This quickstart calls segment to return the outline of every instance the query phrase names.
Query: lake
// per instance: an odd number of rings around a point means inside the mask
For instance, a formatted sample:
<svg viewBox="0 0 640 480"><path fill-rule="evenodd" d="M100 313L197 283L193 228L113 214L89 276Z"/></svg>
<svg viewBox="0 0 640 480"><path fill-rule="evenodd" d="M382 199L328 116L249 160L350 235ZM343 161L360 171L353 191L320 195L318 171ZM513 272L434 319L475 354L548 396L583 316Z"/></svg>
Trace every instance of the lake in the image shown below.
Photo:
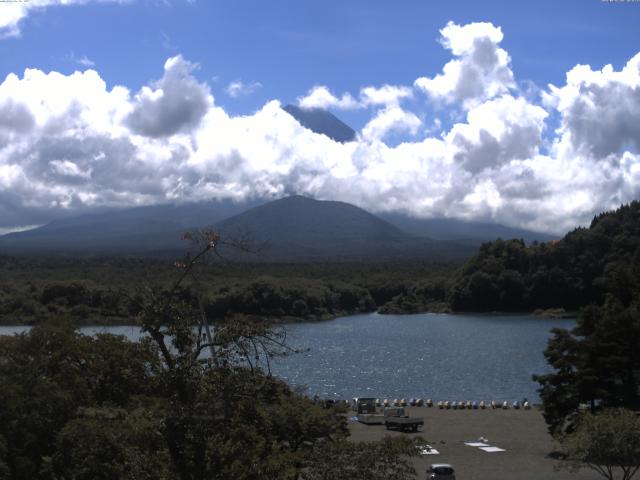
<svg viewBox="0 0 640 480"><path fill-rule="evenodd" d="M308 394L322 397L349 398L356 396L386 398L417 397L447 400L520 400L524 397L537 402L537 384L531 380L531 374L548 372L549 368L542 353L550 336L550 329L554 327L571 328L575 320L545 319L523 315L433 314L399 315L381 315L374 313L344 317L329 321L287 325L288 343L293 347L309 351L273 360L273 372L293 385L306 386ZM133 340L140 337L136 327L118 326L114 327L84 327L80 330L88 334L103 331L125 335ZM0 327L0 335L24 331L28 327Z"/></svg>

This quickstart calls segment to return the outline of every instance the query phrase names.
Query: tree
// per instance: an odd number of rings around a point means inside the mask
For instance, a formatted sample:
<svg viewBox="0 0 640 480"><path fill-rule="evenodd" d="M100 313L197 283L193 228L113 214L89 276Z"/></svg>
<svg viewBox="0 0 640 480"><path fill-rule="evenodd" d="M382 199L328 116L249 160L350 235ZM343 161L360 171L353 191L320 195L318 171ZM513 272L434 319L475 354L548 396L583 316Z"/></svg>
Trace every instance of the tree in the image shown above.
<svg viewBox="0 0 640 480"><path fill-rule="evenodd" d="M369 442L355 443L351 442L329 443L322 445L315 451L308 469L301 477L305 480L330 480L346 478L353 480L403 480L413 477L416 473L410 458L418 455L418 444L425 442L421 439L410 440L402 437L393 438L388 436L379 442Z"/></svg>
<svg viewBox="0 0 640 480"><path fill-rule="evenodd" d="M162 365L158 378L167 403L164 421L164 435L176 477L185 480L225 478L295 478L304 461L303 445L312 445L320 439L333 440L346 436L344 420L327 411L314 407L311 401L291 391L285 383L271 376L269 366L272 355L292 353L284 343L284 331L273 330L265 321L238 316L215 319L215 325L210 325L204 308L203 295L198 279L197 268L224 243L215 232L204 232L198 239L198 250L182 262L175 263L180 272L177 279L169 288L150 292L144 304L140 306L139 322L142 328L156 344Z"/></svg>
<svg viewBox="0 0 640 480"><path fill-rule="evenodd" d="M574 469L587 467L595 471L608 480L614 480L618 471L621 475L620 480L631 480L640 468L640 417L637 412L624 409L610 409L594 414L588 412L582 415L574 432L563 437L561 443L569 468Z"/></svg>
<svg viewBox="0 0 640 480"><path fill-rule="evenodd" d="M93 336L81 335L69 320L46 321L24 334L0 339L0 479L35 480L113 478L132 479L298 479L308 473L335 472L335 478L348 478L354 464L369 463L371 449L384 449L373 464L392 479L412 469L406 457L416 453L411 445L393 442L367 448L347 442L346 419L334 410L325 410L272 375L269 366L273 355L294 353L286 344L285 331L273 329L262 319L232 316L207 319L198 268L222 243L215 233L208 232L196 252L177 264L178 278L168 286L155 287L132 299L141 329L148 334L139 342L128 341L125 337L102 334ZM344 302L351 303L356 299L347 293ZM341 452L353 452L347 460Z"/></svg>
<svg viewBox="0 0 640 480"><path fill-rule="evenodd" d="M578 320L576 327L570 331L556 328L545 352L545 356L555 372L544 375L534 375L534 379L541 384L540 393L543 404L545 418L552 434L559 434L565 431L571 431L581 404L586 404L592 412L608 407L623 407L640 410L640 391L638 380L640 369L640 353L637 347L640 341L640 309L638 303L626 306L614 297L609 297L602 307L588 307Z"/></svg>
<svg viewBox="0 0 640 480"><path fill-rule="evenodd" d="M129 411L123 408L103 407L80 408L76 418L67 423L57 437L56 450L51 462L53 472L59 473L62 478L71 478L75 480L107 480L115 478L127 478L139 480L169 480L173 478L170 459L162 433L162 420L155 409L137 408Z"/></svg>
<svg viewBox="0 0 640 480"><path fill-rule="evenodd" d="M155 387L153 379L157 366L157 353L148 342L132 343L121 337L102 335L95 337L80 335L68 320L49 321L34 328L29 332L13 337L0 337L0 439L0 472L4 469L9 471L9 478L17 479L49 478L49 461L57 451L56 440L63 428L77 417L80 407L108 405L129 409L134 399L152 394Z"/></svg>

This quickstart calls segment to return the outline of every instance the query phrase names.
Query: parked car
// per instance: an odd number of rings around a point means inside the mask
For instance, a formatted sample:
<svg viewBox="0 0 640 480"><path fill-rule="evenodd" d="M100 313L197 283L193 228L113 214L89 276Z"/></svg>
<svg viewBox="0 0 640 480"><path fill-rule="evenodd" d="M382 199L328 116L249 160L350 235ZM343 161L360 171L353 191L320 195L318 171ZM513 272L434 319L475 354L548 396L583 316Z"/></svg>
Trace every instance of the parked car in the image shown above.
<svg viewBox="0 0 640 480"><path fill-rule="evenodd" d="M456 480L454 468L449 464L431 464L427 471L427 480Z"/></svg>

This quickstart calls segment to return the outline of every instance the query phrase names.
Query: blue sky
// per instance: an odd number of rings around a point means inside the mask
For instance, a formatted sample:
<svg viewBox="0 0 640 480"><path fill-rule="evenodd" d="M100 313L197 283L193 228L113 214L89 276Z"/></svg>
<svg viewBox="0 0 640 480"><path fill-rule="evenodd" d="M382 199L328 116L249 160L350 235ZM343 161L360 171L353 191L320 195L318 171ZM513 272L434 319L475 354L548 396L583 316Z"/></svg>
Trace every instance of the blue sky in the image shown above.
<svg viewBox="0 0 640 480"><path fill-rule="evenodd" d="M406 84L423 75L436 74L450 56L437 42L439 30L449 21L460 23L489 21L501 27L505 35L503 46L511 54L514 74L521 80L530 80L541 86L561 83L569 69L580 62L599 68L608 63L620 68L639 48L640 3L604 3L598 0L509 2L501 1L383 1L217 0L141 0L122 4L107 3L47 8L29 15L20 24L21 36L0 41L0 77L29 68L68 73L83 67L75 61L86 56L109 85L123 84L135 90L161 74L160 67L168 57L178 53L201 66L196 77L210 84L215 98L232 113L250 113L265 101L275 98L289 104L316 84L328 85L334 91L355 91L363 85ZM261 83L252 96L233 99L224 94L224 88L234 80Z"/></svg>
<svg viewBox="0 0 640 480"><path fill-rule="evenodd" d="M558 233L587 222L595 213L640 198L640 2L588 0L572 1L496 2L240 0L32 0L21 3L0 2L0 233L95 209L219 198L274 198L290 192L351 202L373 211L398 210L417 216L482 220ZM304 129L272 101L327 108L356 129L358 140L342 145Z"/></svg>

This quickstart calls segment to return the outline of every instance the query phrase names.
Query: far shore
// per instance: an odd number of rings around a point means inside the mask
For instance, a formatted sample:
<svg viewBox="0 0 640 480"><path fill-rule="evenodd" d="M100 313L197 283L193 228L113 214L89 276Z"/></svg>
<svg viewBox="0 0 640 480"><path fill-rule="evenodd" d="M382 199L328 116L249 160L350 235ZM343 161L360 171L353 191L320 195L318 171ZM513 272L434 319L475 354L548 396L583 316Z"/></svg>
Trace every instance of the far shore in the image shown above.
<svg viewBox="0 0 640 480"><path fill-rule="evenodd" d="M523 316L536 317L541 319L574 320L579 317L579 312L552 308L554 309L537 309L533 311L525 311L509 312L501 311L481 312L459 311L445 311L439 310L407 313L395 312L386 313L379 310L356 312L340 312L335 314L311 317L282 316L276 317L263 317L256 315L246 315L248 318L263 319L269 322L273 325L281 325L324 322L346 317L360 315L377 314L383 316L401 316L431 314L444 315L467 315L490 316ZM127 326L138 326L132 322L122 321L120 318L112 320L105 318L104 322L100 321L93 321L88 323L78 322L76 324L78 328L89 328ZM12 323L4 323L0 318L0 327L32 327L38 324L34 322Z"/></svg>

